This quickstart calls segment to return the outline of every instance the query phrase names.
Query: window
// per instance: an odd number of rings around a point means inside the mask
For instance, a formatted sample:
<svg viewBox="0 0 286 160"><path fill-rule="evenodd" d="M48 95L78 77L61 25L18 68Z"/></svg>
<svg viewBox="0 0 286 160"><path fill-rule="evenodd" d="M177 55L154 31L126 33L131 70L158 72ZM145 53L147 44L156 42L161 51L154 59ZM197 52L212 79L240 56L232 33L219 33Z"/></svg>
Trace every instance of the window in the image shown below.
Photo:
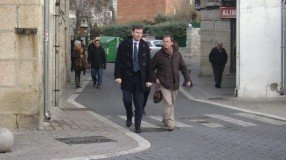
<svg viewBox="0 0 286 160"><path fill-rule="evenodd" d="M162 47L163 46L162 41L155 41L154 44L156 47Z"/></svg>

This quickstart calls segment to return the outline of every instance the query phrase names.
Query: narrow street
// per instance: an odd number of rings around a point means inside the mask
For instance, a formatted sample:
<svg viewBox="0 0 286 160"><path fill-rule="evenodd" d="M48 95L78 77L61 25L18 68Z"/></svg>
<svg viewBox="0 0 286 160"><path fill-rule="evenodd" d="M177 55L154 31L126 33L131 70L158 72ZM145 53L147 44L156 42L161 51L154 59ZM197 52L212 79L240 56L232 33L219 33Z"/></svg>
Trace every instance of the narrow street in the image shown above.
<svg viewBox="0 0 286 160"><path fill-rule="evenodd" d="M147 114L143 116L142 127L142 133L139 135L151 142L152 146L148 149L137 153L124 155L119 157L109 158L114 160L123 159L163 159L183 159L188 160L192 159L197 160L229 160L233 159L250 160L283 160L286 156L286 140L285 136L286 132L286 122L284 121L221 107L205 103L194 101L189 99L180 92L177 101L175 108L175 116L177 123L177 127L175 131L171 132L167 131L161 122L161 118L163 111L163 107L161 103L155 105L152 101L152 90L146 108ZM119 85L115 84L113 80L113 65L109 64L108 68L105 72L103 85L101 89L93 88L91 82L88 84L75 101L91 109L98 114L107 118L115 123L125 127L125 112L121 96L121 91ZM134 125L129 130L134 131Z"/></svg>

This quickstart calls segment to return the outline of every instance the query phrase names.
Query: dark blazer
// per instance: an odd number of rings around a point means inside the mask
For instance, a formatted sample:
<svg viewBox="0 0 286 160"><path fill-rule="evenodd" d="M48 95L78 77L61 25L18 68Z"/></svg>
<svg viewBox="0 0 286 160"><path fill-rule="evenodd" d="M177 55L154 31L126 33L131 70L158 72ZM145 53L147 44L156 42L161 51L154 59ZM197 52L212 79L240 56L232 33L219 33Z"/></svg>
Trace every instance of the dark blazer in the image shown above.
<svg viewBox="0 0 286 160"><path fill-rule="evenodd" d="M163 48L156 52L155 54L151 61L150 73L153 81L155 83L158 78L161 84L164 88L169 89L178 90L180 81L179 71L181 71L185 81L184 84L186 84L186 82L191 82L191 80L188 68L183 59L181 53L177 50L174 49L173 55L170 55L163 50Z"/></svg>
<svg viewBox="0 0 286 160"><path fill-rule="evenodd" d="M220 51L217 47L214 47L211 51L209 55L209 59L210 63L215 64L226 64L227 62L228 57L226 52L224 48L223 47Z"/></svg>
<svg viewBox="0 0 286 160"><path fill-rule="evenodd" d="M121 88L123 90L131 90L132 92L134 81L134 74L135 74L133 70L133 42L132 38L128 38L119 44L116 57L114 73L114 77L115 79L120 78L122 79ZM142 90L145 91L150 89L146 87L146 82L150 82L149 73L150 54L150 50L148 45L145 41L141 40L140 39L139 46L139 52L138 50L139 57L139 61L140 71L142 83Z"/></svg>
<svg viewBox="0 0 286 160"><path fill-rule="evenodd" d="M100 68L100 67L105 69L106 67L106 55L104 50L100 45L99 48L96 48L94 44L90 44L88 48L88 62L91 63L91 68L96 68L96 69Z"/></svg>

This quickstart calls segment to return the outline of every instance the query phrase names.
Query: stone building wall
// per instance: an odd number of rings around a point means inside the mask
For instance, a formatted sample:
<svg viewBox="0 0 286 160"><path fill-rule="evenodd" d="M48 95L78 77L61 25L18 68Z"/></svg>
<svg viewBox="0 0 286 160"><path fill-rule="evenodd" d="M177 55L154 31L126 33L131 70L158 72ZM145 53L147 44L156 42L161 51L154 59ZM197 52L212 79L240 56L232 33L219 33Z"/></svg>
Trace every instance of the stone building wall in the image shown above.
<svg viewBox="0 0 286 160"><path fill-rule="evenodd" d="M1 15L6 15L0 17L0 47L2 48L0 51L0 66L2 70L0 74L0 126L14 130L32 130L39 129L43 121L44 99L44 83L43 50L44 34L43 30L44 20L44 0L1 0L0 5L0 11ZM37 28L37 33L27 35L15 33L15 28ZM50 37L51 54L50 73L53 73L54 69L53 57L54 53L54 49L52 48L54 39L54 32L51 32ZM66 51L65 40L63 37L62 39L60 51L63 53L61 63L66 63ZM51 28L54 28L54 13L51 12L50 17L50 22ZM64 87L66 83L65 72L61 78L61 87ZM51 0L51 10L54 12L55 0ZM51 102L53 97L53 87L50 88ZM51 75L50 84L54 84L54 77ZM61 31L65 30L62 24ZM62 70L65 70L63 66L66 64L62 64Z"/></svg>
<svg viewBox="0 0 286 160"><path fill-rule="evenodd" d="M201 52L201 43L200 28L195 28L191 26L190 25L187 29L187 42L186 47L181 47L180 50L183 56L184 60L187 65L199 66L200 65L201 55L200 56Z"/></svg>

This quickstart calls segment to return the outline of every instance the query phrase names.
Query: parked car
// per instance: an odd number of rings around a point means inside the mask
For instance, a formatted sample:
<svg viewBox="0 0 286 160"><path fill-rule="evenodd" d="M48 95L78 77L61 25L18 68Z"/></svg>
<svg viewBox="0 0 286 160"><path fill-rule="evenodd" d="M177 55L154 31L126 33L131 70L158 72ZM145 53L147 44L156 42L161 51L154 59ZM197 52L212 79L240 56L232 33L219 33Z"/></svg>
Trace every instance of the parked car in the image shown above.
<svg viewBox="0 0 286 160"><path fill-rule="evenodd" d="M163 41L161 40L148 40L147 42L149 46L150 50L151 58L153 57L155 53L161 49L163 45Z"/></svg>

